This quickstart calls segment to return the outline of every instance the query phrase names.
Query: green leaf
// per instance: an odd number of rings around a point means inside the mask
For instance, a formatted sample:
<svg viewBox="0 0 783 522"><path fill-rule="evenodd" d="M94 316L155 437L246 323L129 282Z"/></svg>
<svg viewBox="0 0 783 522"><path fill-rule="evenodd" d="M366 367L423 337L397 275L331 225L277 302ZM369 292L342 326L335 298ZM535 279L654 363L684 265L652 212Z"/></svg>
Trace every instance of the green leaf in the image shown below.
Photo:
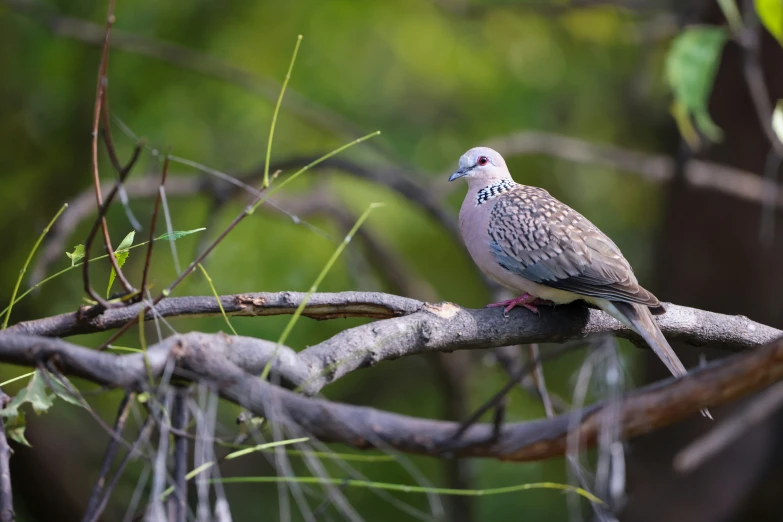
<svg viewBox="0 0 783 522"><path fill-rule="evenodd" d="M19 412L16 416L11 418L4 423L6 433L12 440L29 447L33 447L26 438L25 433L26 421L24 412Z"/></svg>
<svg viewBox="0 0 783 522"><path fill-rule="evenodd" d="M200 228L191 230L183 231L173 231L170 233L164 233L155 240L176 240L185 236L206 230L206 228Z"/></svg>
<svg viewBox="0 0 783 522"><path fill-rule="evenodd" d="M47 391L46 384L40 372L41 371L36 371L26 389L26 394L25 401L30 403L36 414L45 413L53 404L53 397Z"/></svg>
<svg viewBox="0 0 783 522"><path fill-rule="evenodd" d="M65 382L70 382L63 376L56 378L51 378L49 383L51 388L55 395L66 402L83 408L84 406L74 394L69 389L64 383L59 380L60 378L65 380ZM74 389L71 384L71 389Z"/></svg>
<svg viewBox="0 0 783 522"><path fill-rule="evenodd" d="M728 35L724 28L702 26L686 28L673 42L666 59L666 76L676 100L687 113L693 116L697 128L708 138L713 141L720 141L723 132L712 120L708 111L709 98L722 51Z"/></svg>
<svg viewBox="0 0 783 522"><path fill-rule="evenodd" d="M783 142L783 99L778 101L776 106L773 112L772 121L771 125L773 130L777 136L780 141Z"/></svg>
<svg viewBox="0 0 783 522"><path fill-rule="evenodd" d="M14 440L25 445L31 446L24 436L25 424L25 413L19 409L23 404L28 403L32 406L34 411L38 414L46 412L53 404L52 397L47 393L44 380L41 376L39 371L36 371L26 388L21 389L4 409L0 410L0 415L8 420L5 421L7 434Z"/></svg>
<svg viewBox="0 0 783 522"><path fill-rule="evenodd" d="M40 370L36 370L27 386L19 391L6 407L0 410L0 417L5 418L6 433L15 441L30 446L24 435L25 425L25 412L19 408L28 403L36 414L46 413L53 405L55 396L59 397L67 402L83 407L83 406L64 385L53 377L49 379L49 383L52 387L53 395L47 388L47 382L42 375Z"/></svg>
<svg viewBox="0 0 783 522"><path fill-rule="evenodd" d="M120 268L124 265L129 255L129 250L124 250L122 251L115 252L115 257ZM116 277L116 272L112 266L109 278L109 281L107 289L107 299L111 293L111 289Z"/></svg>
<svg viewBox="0 0 783 522"><path fill-rule="evenodd" d="M135 236L135 231L130 231L121 242L119 246L115 250L115 254L126 251L133 245L133 241Z"/></svg>
<svg viewBox="0 0 783 522"><path fill-rule="evenodd" d="M755 7L760 20L766 29L783 45L783 0L755 0Z"/></svg>
<svg viewBox="0 0 783 522"><path fill-rule="evenodd" d="M129 255L129 249L133 246L133 242L135 235L135 231L130 231L125 237L117 248L114 253L117 263L120 268L124 265ZM107 289L107 299L111 293L111 289L116 277L116 272L112 266Z"/></svg>
<svg viewBox="0 0 783 522"><path fill-rule="evenodd" d="M29 403L37 414L46 412L53 404L52 397L46 391L45 383L38 370L36 371L27 386L19 391L4 409L0 410L0 416L12 419L19 415L19 409L24 403Z"/></svg>
<svg viewBox="0 0 783 522"><path fill-rule="evenodd" d="M72 253L66 252L66 256L68 256L71 260L71 267L76 266L76 264L80 262L85 256L84 246L81 244L74 246L74 250Z"/></svg>

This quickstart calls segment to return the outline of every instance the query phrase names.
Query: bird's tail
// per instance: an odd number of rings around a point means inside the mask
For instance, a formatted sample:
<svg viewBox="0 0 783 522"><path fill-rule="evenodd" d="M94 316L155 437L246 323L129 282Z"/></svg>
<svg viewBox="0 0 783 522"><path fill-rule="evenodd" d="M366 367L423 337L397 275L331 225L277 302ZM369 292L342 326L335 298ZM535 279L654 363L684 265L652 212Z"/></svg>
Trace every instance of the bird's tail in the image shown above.
<svg viewBox="0 0 783 522"><path fill-rule="evenodd" d="M605 301L606 304L602 303L598 305L610 315L640 335L676 378L688 374L686 369L663 335L660 329L654 320L653 315L647 306L622 302L613 302ZM705 417L712 418L708 410L703 408L702 413Z"/></svg>

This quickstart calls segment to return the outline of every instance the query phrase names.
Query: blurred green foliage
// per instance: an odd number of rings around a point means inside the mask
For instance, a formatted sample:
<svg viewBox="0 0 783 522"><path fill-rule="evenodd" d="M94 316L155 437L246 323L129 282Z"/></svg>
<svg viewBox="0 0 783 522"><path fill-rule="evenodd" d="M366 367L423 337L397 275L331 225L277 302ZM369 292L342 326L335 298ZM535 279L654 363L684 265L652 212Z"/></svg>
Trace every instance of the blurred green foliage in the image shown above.
<svg viewBox="0 0 783 522"><path fill-rule="evenodd" d="M669 100L662 72L667 40L642 40L645 18L610 7L558 10L484 2L477 13L461 14L445 1L389 0L382 2L304 0L255 2L198 0L188 3L139 0L117 3L115 30L182 46L256 76L258 88L248 88L128 51L112 50L108 66L111 112L151 146L231 174L262 166L277 86L283 78L297 34L305 36L277 127L271 161L322 153L375 129L384 132L375 143L346 151L345 157L377 169L396 164L424 185L452 191L446 201L456 215L464 187L446 187L446 177L464 151L491 138L528 130L542 130L640 149L656 149L662 129L670 129L667 111ZM41 22L41 12L102 23L107 3L83 0L58 0L30 12L0 3L0 144L0 236L6 248L0 259L0 296L10 296L15 277L37 234L59 206L90 187L89 143L99 47L52 33ZM334 171L308 174L285 190L286 199L314 190L331 192L356 216L373 201L387 202L363 225L397 253L410 272L430 284L440 298L477 308L490 298L464 249L417 207L390 190ZM260 212L243 222L204 263L219 293L308 289L345 231L326 217L307 219L332 237L332 241L280 215ZM586 215L617 241L645 283L652 263L652 238L660 214L658 189L629 174L535 156L508 158L518 182L542 186ZM356 372L325 390L327 398L433 418L444 418L446 398L430 364L420 356ZM99 427L77 408L63 403L36 424L30 437L34 451L46 451L51 433L70 441L70 453L49 470L69 496L85 500L106 440ZM567 498L553 491L531 491L477 499L477 520L567 520ZM209 229L176 242L183 265L193 258L202 233L213 239L243 207L237 200L216 211L206 197L168 198L174 229ZM472 463L476 489L530 482L567 480L565 462L558 459L542 463L520 464L479 461ZM81 277L74 270L19 303L14 310L14 321L74 310L82 301ZM235 521L277 514L277 489L271 485L227 485ZM352 261L362 250L354 241L321 286L322 291L389 289L378 273L363 274ZM467 387L472 407L481 404L505 379L503 372L476 353ZM362 322L357 320L318 322L302 319L287 342L298 350ZM367 521L397 521L409 517L367 490L347 490L346 496ZM583 354L577 352L546 365L550 388L568 397ZM289 318L231 319L239 334L276 340ZM416 483L397 463L351 463L358 470L377 482ZM168 245L161 243L154 251L153 290L163 289L176 275ZM274 473L262 456L254 455L226 464L222 476ZM534 399L515 391L508 416L510 421L542 417L544 411ZM443 463L434 459L409 458L434 486L447 484ZM141 467L136 464L117 490L111 512L122 514ZM227 329L222 318L172 320L177 331ZM132 228L119 205L107 216L116 242ZM90 401L105 418L114 415L118 394L91 395ZM175 294L210 294L209 285L197 272ZM161 170L159 159L146 151L132 177ZM152 200L132 200L133 213L145 224L152 209ZM129 156L135 142L114 128L121 159ZM144 255L133 254L125 267L130 278L139 279ZM93 269L99 290L109 279L108 262ZM238 408L226 406L220 417L230 433ZM391 494L426 511L427 497ZM89 223L81 223L68 242L70 246L83 242ZM301 113L317 114L335 114L328 125L318 125ZM196 169L172 163L171 175L201 175ZM106 335L74 337L73 342L96 346ZM24 505L32 500L22 497L17 512L21 521L29 520ZM0 380L19 374L21 368L2 368ZM110 162L101 156L103 178L111 179ZM70 265L64 253L53 271ZM135 333L119 344L137 346ZM25 384L16 383L4 391L12 393ZM306 467L295 464L296 473L308 474ZM623 351L629 364L634 352Z"/></svg>

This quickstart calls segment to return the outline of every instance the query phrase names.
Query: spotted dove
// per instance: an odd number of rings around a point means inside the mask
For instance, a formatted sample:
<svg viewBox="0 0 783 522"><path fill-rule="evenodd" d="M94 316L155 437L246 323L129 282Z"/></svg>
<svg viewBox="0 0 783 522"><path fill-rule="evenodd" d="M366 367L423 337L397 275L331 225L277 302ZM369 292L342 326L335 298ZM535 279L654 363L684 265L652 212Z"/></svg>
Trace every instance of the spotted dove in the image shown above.
<svg viewBox="0 0 783 522"><path fill-rule="evenodd" d="M518 304L536 311L535 303L542 300L560 304L583 300L598 307L640 335L675 376L685 375L687 371L662 334L652 316L665 313L665 309L654 295L640 286L630 265L613 241L579 213L556 199L543 189L519 184L512 179L504 160L498 152L486 147L476 147L467 152L459 159L459 168L448 180L466 178L469 189L459 214L459 226L469 253L480 269L495 282L521 295L517 298L488 306L506 306L505 313Z"/></svg>

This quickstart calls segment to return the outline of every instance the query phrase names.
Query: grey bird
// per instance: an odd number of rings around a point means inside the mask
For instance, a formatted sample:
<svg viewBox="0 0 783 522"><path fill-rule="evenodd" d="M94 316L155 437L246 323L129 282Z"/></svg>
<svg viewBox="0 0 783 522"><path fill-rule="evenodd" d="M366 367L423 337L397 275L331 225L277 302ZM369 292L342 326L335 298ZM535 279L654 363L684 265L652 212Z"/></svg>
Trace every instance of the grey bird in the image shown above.
<svg viewBox="0 0 783 522"><path fill-rule="evenodd" d="M536 304L546 301L562 304L583 300L601 309L640 335L675 376L684 376L687 371L663 335L652 316L665 313L665 309L654 295L640 286L630 265L613 241L579 213L556 199L543 189L517 183L512 179L502 155L486 146L469 149L459 160L459 169L449 177L449 182L464 177L468 184L468 191L459 213L459 227L470 255L481 270L494 281L520 295L514 299L489 305L505 307L504 315L518 304L537 312Z"/></svg>

